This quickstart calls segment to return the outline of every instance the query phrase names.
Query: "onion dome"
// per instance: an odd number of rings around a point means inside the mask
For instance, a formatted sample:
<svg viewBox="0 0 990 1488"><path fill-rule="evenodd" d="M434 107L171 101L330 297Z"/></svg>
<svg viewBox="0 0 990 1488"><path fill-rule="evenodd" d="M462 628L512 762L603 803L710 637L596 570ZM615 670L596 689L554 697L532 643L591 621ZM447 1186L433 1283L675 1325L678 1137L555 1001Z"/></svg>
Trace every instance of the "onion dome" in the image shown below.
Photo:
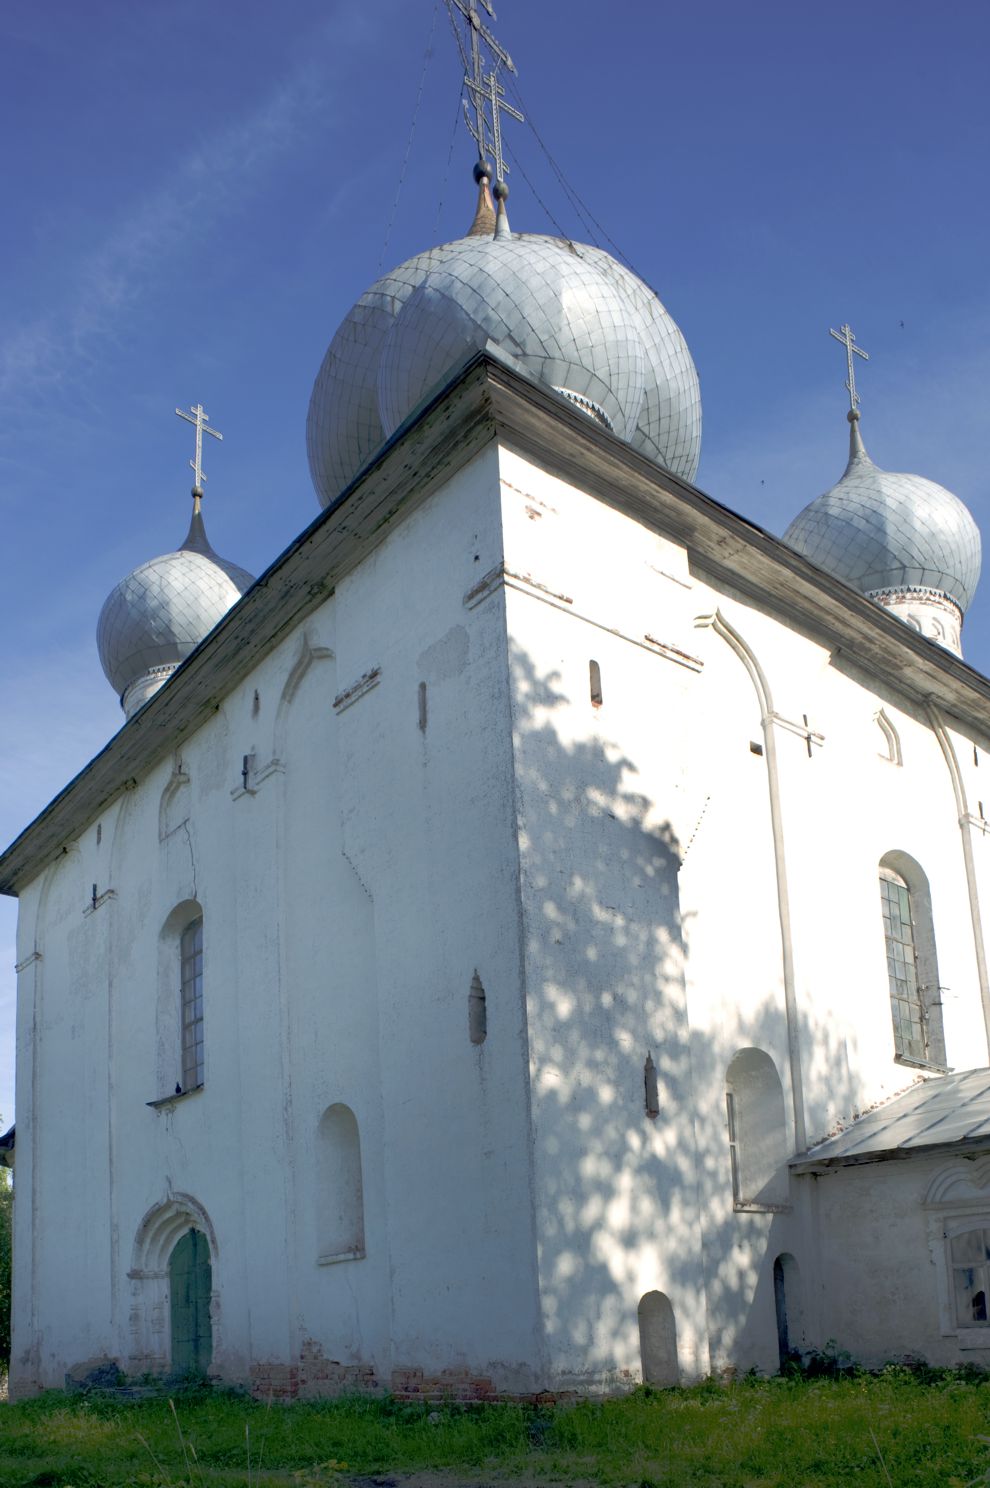
<svg viewBox="0 0 990 1488"><path fill-rule="evenodd" d="M971 600L980 574L981 544L979 529L965 505L947 489L917 475L881 471L867 455L860 432L858 408L850 414L850 460L840 482L801 511L785 532L784 541L820 567L891 610L917 630L960 654L961 619Z"/></svg>
<svg viewBox="0 0 990 1488"><path fill-rule="evenodd" d="M468 236L420 253L379 279L358 301L335 334L315 382L307 419L307 444L311 473L322 506L328 506L416 406L471 354L491 345L527 376L548 387L676 475L692 481L700 454L701 408L697 374L683 335L658 299L643 282L600 249L552 237L509 232L504 183L496 182L495 229L487 179L480 179L479 209Z"/></svg>
<svg viewBox="0 0 990 1488"><path fill-rule="evenodd" d="M248 572L216 555L207 538L200 508L202 490L193 487L194 508L188 534L180 549L143 563L115 587L102 607L97 630L97 643L104 672L119 696L127 719L132 716L212 630L255 580Z"/></svg>

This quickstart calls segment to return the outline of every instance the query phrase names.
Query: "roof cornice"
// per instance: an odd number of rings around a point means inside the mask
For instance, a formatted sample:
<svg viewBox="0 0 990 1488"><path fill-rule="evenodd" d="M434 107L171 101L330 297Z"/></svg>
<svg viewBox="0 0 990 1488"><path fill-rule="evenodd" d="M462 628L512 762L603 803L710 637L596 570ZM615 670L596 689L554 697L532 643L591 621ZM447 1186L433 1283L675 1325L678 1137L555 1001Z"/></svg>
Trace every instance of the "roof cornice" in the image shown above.
<svg viewBox="0 0 990 1488"><path fill-rule="evenodd" d="M526 378L488 349L459 366L444 386L426 398L339 497L284 551L170 678L0 856L0 892L15 895L124 790L133 786L219 708L221 701L288 632L331 595L339 581L385 538L393 520L414 510L440 485L496 439L635 519L687 545L693 568L789 617L855 665L922 702L931 700L983 737L990 718L990 682L958 658L919 635L871 601L815 567L776 538L658 466L555 394Z"/></svg>

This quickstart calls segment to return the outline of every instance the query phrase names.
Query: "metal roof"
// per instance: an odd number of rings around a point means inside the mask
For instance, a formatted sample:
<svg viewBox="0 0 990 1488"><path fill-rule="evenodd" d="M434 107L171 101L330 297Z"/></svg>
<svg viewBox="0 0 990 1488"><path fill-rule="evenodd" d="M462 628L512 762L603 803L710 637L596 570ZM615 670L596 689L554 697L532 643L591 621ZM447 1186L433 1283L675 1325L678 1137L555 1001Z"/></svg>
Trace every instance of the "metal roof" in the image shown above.
<svg viewBox="0 0 990 1488"><path fill-rule="evenodd" d="M854 1164L908 1156L947 1146L960 1151L990 1148L990 1069L982 1068L929 1078L856 1120L845 1130L792 1159L791 1168L798 1172L810 1172L822 1167Z"/></svg>
<svg viewBox="0 0 990 1488"><path fill-rule="evenodd" d="M217 710L221 700L276 643L332 593L337 582L391 532L393 522L415 509L437 487L496 438L642 524L686 545L694 572L787 617L832 650L836 663L877 678L915 705L932 701L989 749L990 682L966 663L805 559L785 543L673 475L559 397L511 368L490 347L455 369L447 386L425 399L342 493L275 561L168 680L0 856L0 893L16 895L121 792L132 786Z"/></svg>
<svg viewBox="0 0 990 1488"><path fill-rule="evenodd" d="M653 291L601 249L563 239L519 233L504 238L468 236L418 254L376 281L349 312L331 342L313 390L307 422L307 444L312 476L322 504L327 507L417 404L475 350L495 346L526 375L583 406L592 405L618 435L680 478L694 480L700 455L701 405L697 374L683 335Z"/></svg>

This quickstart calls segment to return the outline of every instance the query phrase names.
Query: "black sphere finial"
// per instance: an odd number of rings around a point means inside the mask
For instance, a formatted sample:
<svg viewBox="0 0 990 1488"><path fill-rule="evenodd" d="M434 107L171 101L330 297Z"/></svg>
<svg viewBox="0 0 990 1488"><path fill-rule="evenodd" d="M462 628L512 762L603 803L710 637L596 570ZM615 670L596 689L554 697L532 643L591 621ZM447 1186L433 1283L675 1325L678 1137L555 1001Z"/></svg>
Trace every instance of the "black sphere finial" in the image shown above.
<svg viewBox="0 0 990 1488"><path fill-rule="evenodd" d="M494 173L494 168L491 163L480 157L473 167L473 174L475 182L479 185L486 179L490 181Z"/></svg>
<svg viewBox="0 0 990 1488"><path fill-rule="evenodd" d="M493 190L493 196L498 201L505 201L509 194L509 188L507 184L504 180L497 180L494 185Z"/></svg>

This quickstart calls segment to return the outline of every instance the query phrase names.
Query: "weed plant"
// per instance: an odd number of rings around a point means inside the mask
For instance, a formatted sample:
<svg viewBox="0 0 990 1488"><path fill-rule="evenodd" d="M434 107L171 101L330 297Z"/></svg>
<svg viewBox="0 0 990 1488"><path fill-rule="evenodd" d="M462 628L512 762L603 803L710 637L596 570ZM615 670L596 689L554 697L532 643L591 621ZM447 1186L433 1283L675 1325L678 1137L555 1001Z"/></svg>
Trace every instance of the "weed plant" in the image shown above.
<svg viewBox="0 0 990 1488"><path fill-rule="evenodd" d="M227 1392L198 1390L169 1399L124 1400L51 1393L26 1403L0 1405L0 1488L322 1488L395 1473L439 1473L438 1483L476 1485L498 1481L631 1488L929 1488L990 1485L990 1382L983 1376L893 1366L879 1375L758 1378L663 1391L642 1388L626 1398L547 1409L508 1404L445 1406L364 1398L270 1407Z"/></svg>

